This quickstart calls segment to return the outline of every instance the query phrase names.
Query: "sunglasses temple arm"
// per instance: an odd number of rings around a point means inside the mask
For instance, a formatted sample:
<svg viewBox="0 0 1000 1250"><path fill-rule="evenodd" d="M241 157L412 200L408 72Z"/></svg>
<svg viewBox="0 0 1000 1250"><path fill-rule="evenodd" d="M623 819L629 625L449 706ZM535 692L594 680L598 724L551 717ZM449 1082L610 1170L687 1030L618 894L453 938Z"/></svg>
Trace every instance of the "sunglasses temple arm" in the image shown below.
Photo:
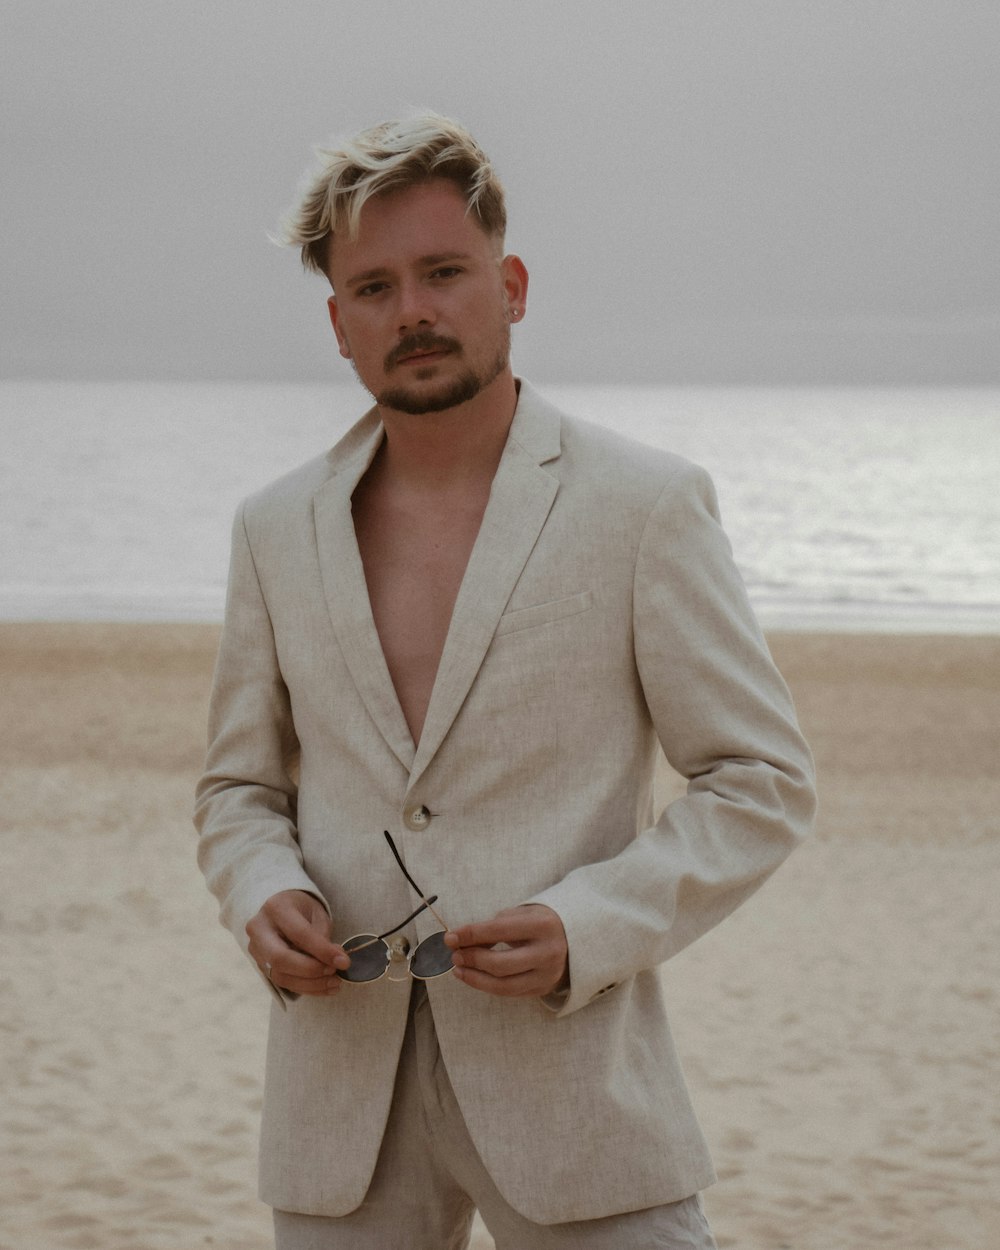
<svg viewBox="0 0 1000 1250"><path fill-rule="evenodd" d="M384 836L395 859L399 867L406 879L420 898L425 900L427 896L424 893L416 883L408 871L392 838L388 830L384 830Z"/></svg>
<svg viewBox="0 0 1000 1250"><path fill-rule="evenodd" d="M432 896L432 898L427 901L426 905L434 918L444 931L449 931L449 927L435 908L431 905L433 901L435 901L437 896Z"/></svg>
<svg viewBox="0 0 1000 1250"><path fill-rule="evenodd" d="M420 898L424 900L424 904L444 930L448 931L449 927L431 904L438 899L436 895L428 899L409 873L388 830L384 830L384 836L397 863L404 876ZM423 907L413 914L419 915ZM390 934L397 930L389 930ZM404 920L403 925L409 922Z"/></svg>

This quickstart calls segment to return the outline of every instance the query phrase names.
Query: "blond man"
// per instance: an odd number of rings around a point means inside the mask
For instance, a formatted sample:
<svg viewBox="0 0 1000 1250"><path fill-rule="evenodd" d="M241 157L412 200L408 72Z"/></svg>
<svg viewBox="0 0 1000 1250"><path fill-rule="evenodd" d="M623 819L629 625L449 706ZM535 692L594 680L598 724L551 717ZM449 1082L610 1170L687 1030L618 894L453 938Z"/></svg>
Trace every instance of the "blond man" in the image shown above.
<svg viewBox="0 0 1000 1250"><path fill-rule="evenodd" d="M207 763L196 801L201 863L223 917L273 993L261 1149L261 1197L274 1208L278 1250L465 1247L477 1207L502 1250L560 1247L713 1247L698 1193L715 1178L673 1048L657 967L743 902L809 830L814 804L810 756L735 569L706 474L678 457L637 446L558 412L510 368L510 334L527 310L528 273L521 259L504 251L505 197L488 159L463 127L432 114L377 126L327 152L287 227L307 266L329 279L332 331L375 404L334 448L244 502L236 518L226 618L214 683ZM688 781L687 793L654 818L651 781L658 748Z"/></svg>

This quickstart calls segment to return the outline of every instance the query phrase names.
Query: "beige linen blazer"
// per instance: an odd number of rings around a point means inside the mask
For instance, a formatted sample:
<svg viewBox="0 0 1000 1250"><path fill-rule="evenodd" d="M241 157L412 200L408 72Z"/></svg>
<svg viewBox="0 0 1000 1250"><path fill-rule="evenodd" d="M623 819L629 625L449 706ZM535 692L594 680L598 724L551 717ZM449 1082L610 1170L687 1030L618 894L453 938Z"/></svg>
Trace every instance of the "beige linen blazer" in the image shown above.
<svg viewBox="0 0 1000 1250"><path fill-rule="evenodd" d="M569 994L546 1002L489 997L445 976L427 986L441 1051L472 1137L499 1189L514 1208L540 1224L594 1218L684 1198L715 1179L672 1043L657 966L726 916L763 882L810 827L814 804L810 756L735 569L707 474L685 461L564 416L522 382L514 421L456 604L420 742L411 740L380 648L352 522L351 496L384 434L373 409L336 447L246 501L236 518L227 609L211 704L208 757L197 800L200 861L226 924L246 949L245 925L270 895L292 887L317 893L329 908L335 940L393 925L417 904L381 837L389 828L413 874L452 927L522 902L545 902L561 916L569 939L571 982ZM337 1216L361 1204L377 1158L406 1021L409 983L378 982L325 998L274 1003L271 1014L261 1146L261 1197L271 1206ZM654 824L651 786L658 743L690 785ZM406 931L413 943L439 927L424 913Z"/></svg>

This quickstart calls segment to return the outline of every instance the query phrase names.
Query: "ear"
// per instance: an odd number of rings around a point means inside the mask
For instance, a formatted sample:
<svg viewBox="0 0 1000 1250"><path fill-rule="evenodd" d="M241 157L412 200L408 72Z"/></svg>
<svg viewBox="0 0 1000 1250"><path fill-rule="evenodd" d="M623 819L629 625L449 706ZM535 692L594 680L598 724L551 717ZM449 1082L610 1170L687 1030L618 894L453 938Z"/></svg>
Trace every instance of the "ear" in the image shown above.
<svg viewBox="0 0 1000 1250"><path fill-rule="evenodd" d="M348 341L340 320L339 307L335 296L330 296L327 301L329 316L338 343L340 355L346 359L351 359L351 352Z"/></svg>
<svg viewBox="0 0 1000 1250"><path fill-rule="evenodd" d="M506 255L501 262L501 272L509 319L513 322L519 321L523 316L525 311L529 278L527 270L521 259L515 255Z"/></svg>

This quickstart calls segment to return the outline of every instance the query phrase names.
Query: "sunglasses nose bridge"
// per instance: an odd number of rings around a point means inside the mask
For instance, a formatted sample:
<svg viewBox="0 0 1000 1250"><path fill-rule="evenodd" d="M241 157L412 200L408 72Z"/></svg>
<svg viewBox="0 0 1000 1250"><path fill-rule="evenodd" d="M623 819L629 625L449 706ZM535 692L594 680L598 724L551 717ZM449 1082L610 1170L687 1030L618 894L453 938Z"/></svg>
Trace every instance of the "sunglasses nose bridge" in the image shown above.
<svg viewBox="0 0 1000 1250"><path fill-rule="evenodd" d="M392 981L400 981L409 979L408 957L410 949L410 943L404 935L396 935L385 941L388 948L388 979Z"/></svg>

